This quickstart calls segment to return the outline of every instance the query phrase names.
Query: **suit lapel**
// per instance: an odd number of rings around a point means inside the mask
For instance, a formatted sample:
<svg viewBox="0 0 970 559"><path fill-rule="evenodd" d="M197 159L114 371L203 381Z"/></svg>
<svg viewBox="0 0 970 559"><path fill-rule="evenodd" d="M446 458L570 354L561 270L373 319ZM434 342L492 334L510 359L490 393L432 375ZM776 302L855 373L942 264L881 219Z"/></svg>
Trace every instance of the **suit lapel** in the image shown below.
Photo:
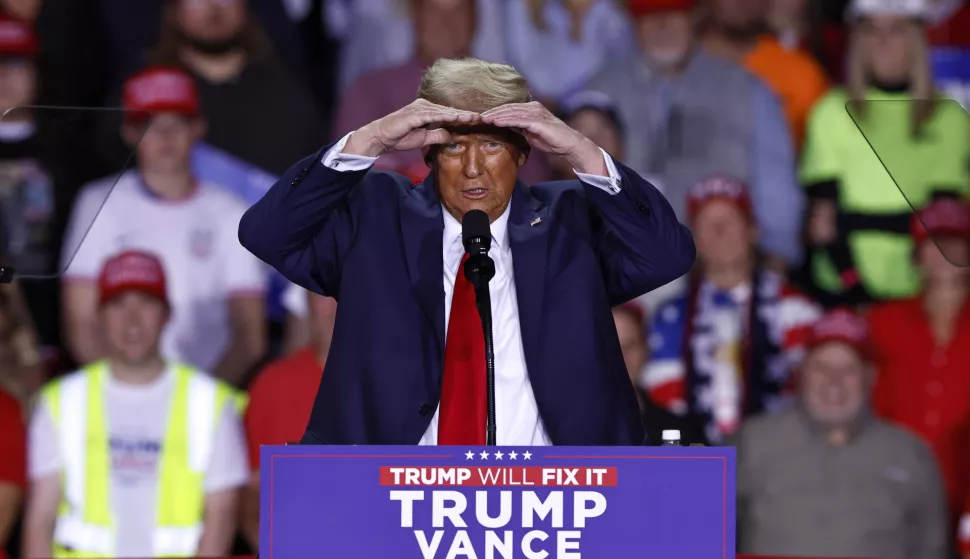
<svg viewBox="0 0 970 559"><path fill-rule="evenodd" d="M444 225L433 177L430 175L424 182L414 187L404 198L401 209L401 228L409 277L417 302L433 325L439 345L439 352L444 352L445 335L442 238Z"/></svg>
<svg viewBox="0 0 970 559"><path fill-rule="evenodd" d="M548 220L540 201L532 195L528 187L519 181L513 193L508 229L510 243L513 259L514 276L523 344L527 366L530 372L536 373L537 367L539 337L542 327L542 309L544 292L548 234L547 234Z"/></svg>

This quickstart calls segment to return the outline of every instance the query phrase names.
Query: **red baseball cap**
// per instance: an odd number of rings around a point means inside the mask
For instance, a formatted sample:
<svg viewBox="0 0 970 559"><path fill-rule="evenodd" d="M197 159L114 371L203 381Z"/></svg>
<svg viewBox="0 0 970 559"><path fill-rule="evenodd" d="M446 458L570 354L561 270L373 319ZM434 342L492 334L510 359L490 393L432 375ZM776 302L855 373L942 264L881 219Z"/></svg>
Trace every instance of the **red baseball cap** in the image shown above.
<svg viewBox="0 0 970 559"><path fill-rule="evenodd" d="M635 19L642 16L666 12L687 12L692 10L694 6L693 0L627 0L627 6L629 11Z"/></svg>
<svg viewBox="0 0 970 559"><path fill-rule="evenodd" d="M951 199L943 199L932 202L922 209L914 213L911 219L911 233L916 244L920 244L928 239L951 236L966 238L970 238L970 207L964 202Z"/></svg>
<svg viewBox="0 0 970 559"><path fill-rule="evenodd" d="M184 116L195 117L200 114L198 94L195 81L190 75L179 68L156 66L141 71L129 78L124 84L123 97L123 106L130 119L144 118L145 113L153 115L166 112L173 112Z"/></svg>
<svg viewBox="0 0 970 559"><path fill-rule="evenodd" d="M154 296L168 304L166 279L163 265L158 257L150 253L138 251L125 251L107 260L103 266L99 278L100 303L103 304L123 293L135 291Z"/></svg>
<svg viewBox="0 0 970 559"><path fill-rule="evenodd" d="M872 358L872 349L869 342L868 327L866 320L848 309L835 309L824 314L812 325L807 335L805 346L806 352L828 342L839 342L849 345L859 353L863 358L868 359Z"/></svg>
<svg viewBox="0 0 970 559"><path fill-rule="evenodd" d="M698 182L689 189L687 195L687 210L689 220L693 222L706 204L714 200L723 200L733 203L749 219L753 218L751 199L747 187L743 182L727 176L717 175Z"/></svg>
<svg viewBox="0 0 970 559"><path fill-rule="evenodd" d="M33 58L37 52L37 43L35 33L30 25L22 21L0 14L0 56L16 56L29 58Z"/></svg>

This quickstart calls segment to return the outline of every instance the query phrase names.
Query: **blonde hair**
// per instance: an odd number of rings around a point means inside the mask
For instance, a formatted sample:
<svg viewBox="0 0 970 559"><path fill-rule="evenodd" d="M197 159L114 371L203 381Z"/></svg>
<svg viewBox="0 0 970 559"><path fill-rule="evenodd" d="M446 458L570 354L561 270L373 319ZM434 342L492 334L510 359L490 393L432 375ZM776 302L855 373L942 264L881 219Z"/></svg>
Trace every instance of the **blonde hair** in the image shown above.
<svg viewBox="0 0 970 559"><path fill-rule="evenodd" d="M526 79L511 66L472 58L461 58L457 59L439 59L425 72L416 96L439 105L481 113L493 108L510 103L526 103L532 100Z"/></svg>
<svg viewBox="0 0 970 559"><path fill-rule="evenodd" d="M913 137L919 137L927 121L931 118L936 107L936 93L933 84L927 40L922 28L915 23L907 28L912 47L913 58L909 78L909 92L911 108L910 130ZM846 89L850 100L850 105L854 113L865 119L866 95L871 77L867 68L868 57L872 55L862 47L858 31L853 30L850 41L847 69Z"/></svg>

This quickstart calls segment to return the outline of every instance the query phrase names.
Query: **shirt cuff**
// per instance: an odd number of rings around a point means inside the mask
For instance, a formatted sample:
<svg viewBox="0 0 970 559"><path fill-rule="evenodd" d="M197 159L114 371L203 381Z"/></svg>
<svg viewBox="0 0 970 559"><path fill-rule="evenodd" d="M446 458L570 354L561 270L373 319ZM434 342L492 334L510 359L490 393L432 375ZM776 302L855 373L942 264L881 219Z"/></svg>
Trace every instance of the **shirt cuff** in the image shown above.
<svg viewBox="0 0 970 559"><path fill-rule="evenodd" d="M367 170L374 164L377 158L351 154L346 154L342 152L349 138L353 132L346 135L328 150L324 155L322 159L322 164L331 169L342 172L351 172Z"/></svg>
<svg viewBox="0 0 970 559"><path fill-rule="evenodd" d="M580 173L574 169L574 172L579 180L585 183L605 191L610 194L615 194L620 193L621 177L611 156L601 148L600 149L604 158L609 175L609 177Z"/></svg>

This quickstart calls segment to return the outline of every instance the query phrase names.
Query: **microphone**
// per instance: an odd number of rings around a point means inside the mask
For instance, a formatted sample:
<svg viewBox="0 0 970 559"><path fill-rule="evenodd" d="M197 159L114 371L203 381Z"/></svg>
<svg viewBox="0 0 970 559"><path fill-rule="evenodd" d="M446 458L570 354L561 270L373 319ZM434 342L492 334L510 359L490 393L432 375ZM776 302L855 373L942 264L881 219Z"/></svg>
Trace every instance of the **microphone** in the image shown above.
<svg viewBox="0 0 970 559"><path fill-rule="evenodd" d="M480 210L470 210L463 215L462 222L462 243L469 256L464 268L465 277L472 283L476 290L476 295L481 288L487 289L487 284L495 275L494 263L488 255L491 242L490 222L486 213Z"/></svg>
<svg viewBox="0 0 970 559"><path fill-rule="evenodd" d="M481 210L470 210L463 215L462 222L462 239L463 245L469 254L486 254L490 248L491 236L489 219L486 213Z"/></svg>
<svg viewBox="0 0 970 559"><path fill-rule="evenodd" d="M491 242L490 222L486 213L480 210L472 210L465 213L462 219L462 243L469 257L464 266L464 275L473 286L476 297L476 306L481 320L485 341L487 402L486 446L496 446L495 389L495 366L490 295L488 283L495 275L494 261L488 256Z"/></svg>

